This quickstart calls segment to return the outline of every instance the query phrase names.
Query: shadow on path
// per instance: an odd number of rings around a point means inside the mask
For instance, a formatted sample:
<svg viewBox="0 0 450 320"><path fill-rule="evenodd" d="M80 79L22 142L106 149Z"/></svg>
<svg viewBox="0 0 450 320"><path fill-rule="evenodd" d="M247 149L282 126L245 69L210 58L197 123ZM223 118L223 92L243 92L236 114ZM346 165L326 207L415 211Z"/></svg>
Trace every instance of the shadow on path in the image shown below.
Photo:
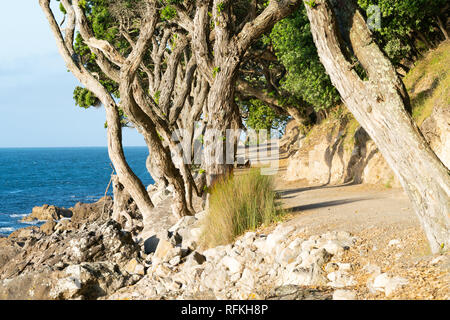
<svg viewBox="0 0 450 320"><path fill-rule="evenodd" d="M357 198L353 199L348 199L338 200L328 201L310 204L297 206L287 209L289 212L293 213L310 210L327 207L338 206L351 203L363 201L370 200L370 198Z"/></svg>

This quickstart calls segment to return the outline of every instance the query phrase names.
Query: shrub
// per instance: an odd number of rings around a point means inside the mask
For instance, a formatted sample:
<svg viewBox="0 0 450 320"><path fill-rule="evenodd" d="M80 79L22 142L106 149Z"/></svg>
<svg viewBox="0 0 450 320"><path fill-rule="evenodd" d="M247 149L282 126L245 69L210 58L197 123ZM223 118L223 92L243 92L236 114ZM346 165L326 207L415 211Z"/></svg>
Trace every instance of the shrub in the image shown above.
<svg viewBox="0 0 450 320"><path fill-rule="evenodd" d="M224 178L216 183L211 191L209 206L209 210L204 222L201 241L204 246L211 247L231 243L237 236L241 235L247 231L256 229L262 225L267 225L279 219L283 212L282 208L277 200L277 195L274 189L273 177L269 176L261 175L258 169L254 169L242 175L231 176Z"/></svg>

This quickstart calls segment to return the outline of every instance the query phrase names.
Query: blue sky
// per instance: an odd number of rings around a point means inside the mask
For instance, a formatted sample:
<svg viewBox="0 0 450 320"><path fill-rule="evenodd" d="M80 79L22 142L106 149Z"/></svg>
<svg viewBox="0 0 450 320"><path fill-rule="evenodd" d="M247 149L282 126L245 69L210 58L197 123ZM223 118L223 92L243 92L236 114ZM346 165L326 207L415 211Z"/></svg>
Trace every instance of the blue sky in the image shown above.
<svg viewBox="0 0 450 320"><path fill-rule="evenodd" d="M104 108L84 110L76 106L72 98L73 89L79 82L69 73L57 51L54 39L39 5L37 0L27 1L12 1L4 2L0 15L1 44L0 49L0 112L2 120L0 127L0 147L63 147L86 146L106 146L106 131L103 126L105 121ZM134 129L124 129L124 145L129 146L145 145L142 137ZM59 2L53 1L53 8Z"/></svg>

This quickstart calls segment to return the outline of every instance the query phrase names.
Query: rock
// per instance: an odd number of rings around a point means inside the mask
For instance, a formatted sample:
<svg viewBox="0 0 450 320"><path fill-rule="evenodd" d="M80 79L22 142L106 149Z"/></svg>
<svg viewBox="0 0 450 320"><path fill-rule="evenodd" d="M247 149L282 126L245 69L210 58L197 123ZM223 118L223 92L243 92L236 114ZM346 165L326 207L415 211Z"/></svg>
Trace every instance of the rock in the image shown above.
<svg viewBox="0 0 450 320"><path fill-rule="evenodd" d="M98 262L96 263L83 263L79 265L71 265L62 271L44 271L22 274L12 279L8 279L0 280L0 299L10 300L14 299L27 300L73 299L94 299L111 294L120 288L134 284L136 280L129 276L121 273L117 265L113 263L105 262Z"/></svg>
<svg viewBox="0 0 450 320"><path fill-rule="evenodd" d="M212 289L215 293L224 289L227 283L228 277L226 270L223 268L211 265L207 265L200 278L201 283L201 287L203 287L206 289Z"/></svg>
<svg viewBox="0 0 450 320"><path fill-rule="evenodd" d="M161 239L159 242L152 260L153 263L156 264L169 260L169 254L174 247L174 246L171 242L167 240Z"/></svg>
<svg viewBox="0 0 450 320"><path fill-rule="evenodd" d="M243 267L243 265L235 258L229 256L225 256L221 261L224 266L233 274L234 273L239 273L242 271Z"/></svg>
<svg viewBox="0 0 450 320"><path fill-rule="evenodd" d="M123 275L115 264L107 262L99 262L97 263L84 263L80 265L71 265L65 269L66 277L58 280L56 284L51 288L50 296L55 299L75 299L79 298L86 299L95 299L112 293L124 286L132 284L133 281L130 277Z"/></svg>
<svg viewBox="0 0 450 320"><path fill-rule="evenodd" d="M75 224L79 224L96 221L104 217L109 217L112 209L113 204L112 197L107 196L100 199L94 203L82 203L80 202L75 205L72 210L73 214L72 219L71 217L71 222Z"/></svg>
<svg viewBox="0 0 450 320"><path fill-rule="evenodd" d="M336 290L333 294L333 300L356 300L356 292L352 290Z"/></svg>
<svg viewBox="0 0 450 320"><path fill-rule="evenodd" d="M332 294L330 290L324 289L318 289L306 288L301 286L291 285L287 285L285 286L281 286L276 288L268 295L267 300L332 300Z"/></svg>
<svg viewBox="0 0 450 320"><path fill-rule="evenodd" d="M401 247L400 242L400 240L396 239L392 239L394 240L390 240L388 244L389 247L393 246L400 247Z"/></svg>
<svg viewBox="0 0 450 320"><path fill-rule="evenodd" d="M331 281L328 285L335 288L340 288L352 286L356 285L356 282L352 276L345 272L341 271L334 271L327 275L327 278Z"/></svg>
<svg viewBox="0 0 450 320"><path fill-rule="evenodd" d="M445 261L446 260L445 256L441 256L443 255L439 256L433 259L430 263L430 265L435 266L433 265L437 265Z"/></svg>
<svg viewBox="0 0 450 320"><path fill-rule="evenodd" d="M251 271L247 268L245 268L239 281L239 283L240 285L245 287L247 290L251 292L255 288L256 282L254 272Z"/></svg>
<svg viewBox="0 0 450 320"><path fill-rule="evenodd" d="M348 249L348 247L341 244L338 241L334 240L328 240L322 247L330 254L337 256L339 256L343 254L344 252L344 250Z"/></svg>
<svg viewBox="0 0 450 320"><path fill-rule="evenodd" d="M54 230L59 232L63 232L67 230L73 230L74 228L70 220L66 219L59 220L55 227Z"/></svg>
<svg viewBox="0 0 450 320"><path fill-rule="evenodd" d="M373 282L373 288L378 291L384 292L387 297L391 295L393 292L399 288L408 284L408 280L405 279L400 277L391 277L386 273L382 273L375 278Z"/></svg>
<svg viewBox="0 0 450 320"><path fill-rule="evenodd" d="M279 246L282 242L286 241L289 235L294 229L295 228L291 226L289 227L285 227L281 225L280 225L270 234L267 237L263 243L257 242L259 243L255 243L259 250L266 254L273 254L275 253L275 249L279 248Z"/></svg>
<svg viewBox="0 0 450 320"><path fill-rule="evenodd" d="M280 264L282 265L286 265L293 262L297 258L298 254L298 252L297 252L292 249L288 248L284 248L280 253L280 254L276 256L275 261Z"/></svg>
<svg viewBox="0 0 450 320"><path fill-rule="evenodd" d="M64 217L69 219L72 215L72 211L68 209L62 208L57 207L53 205L48 205L46 204L41 207L35 207L32 209L32 213L28 216L22 219L22 222L32 222L37 220L41 221L54 220L58 220Z"/></svg>
<svg viewBox="0 0 450 320"><path fill-rule="evenodd" d="M71 232L65 231L60 233L56 232L48 236L39 232L36 233L23 244L20 246L20 253L13 257L2 266L0 266L0 279L14 278L22 274L35 273L42 273L60 270L69 265L76 265L84 263L107 261L123 267L131 259L138 256L139 247L133 240L130 233L123 232L120 226L117 222L111 220L105 223L101 224L96 223L85 226L76 232ZM11 240L19 244L21 240L13 238Z"/></svg>
<svg viewBox="0 0 450 320"><path fill-rule="evenodd" d="M150 197L154 205L157 206L159 205L169 197L170 197L172 193L171 192L168 188L162 188L160 189L159 189L154 192L150 193Z"/></svg>
<svg viewBox="0 0 450 320"><path fill-rule="evenodd" d="M307 268L299 266L287 268L281 271L280 279L276 282L280 285L291 285L314 286L319 286L326 285L327 281L323 272L319 266L314 264Z"/></svg>
<svg viewBox="0 0 450 320"><path fill-rule="evenodd" d="M377 276L380 274L381 274L381 268L379 266L370 264L367 264L363 269L368 273Z"/></svg>
<svg viewBox="0 0 450 320"><path fill-rule="evenodd" d="M177 223L169 229L169 232L177 232L180 230L185 229L193 225L197 221L196 217L192 216L185 216L180 219L179 219Z"/></svg>
<svg viewBox="0 0 450 320"><path fill-rule="evenodd" d="M48 235L52 234L57 224L54 220L48 220L47 222L40 227L40 231Z"/></svg>
<svg viewBox="0 0 450 320"><path fill-rule="evenodd" d="M145 269L143 265L135 258L132 258L125 266L124 270L130 274L145 275Z"/></svg>
<svg viewBox="0 0 450 320"><path fill-rule="evenodd" d="M28 227L20 229L19 229L11 233L8 237L8 239L27 239L32 238L36 236L36 234L40 232L40 230L39 228L35 226L30 226L32 227Z"/></svg>
<svg viewBox="0 0 450 320"><path fill-rule="evenodd" d="M201 265L206 261L206 257L196 251L195 251L187 257L185 264L190 265Z"/></svg>

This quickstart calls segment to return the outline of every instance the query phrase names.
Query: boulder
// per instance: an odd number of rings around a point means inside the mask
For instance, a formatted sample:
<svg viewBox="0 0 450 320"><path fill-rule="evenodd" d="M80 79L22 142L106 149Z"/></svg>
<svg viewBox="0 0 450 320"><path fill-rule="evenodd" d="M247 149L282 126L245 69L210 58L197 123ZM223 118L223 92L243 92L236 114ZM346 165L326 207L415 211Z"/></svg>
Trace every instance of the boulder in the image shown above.
<svg viewBox="0 0 450 320"><path fill-rule="evenodd" d="M139 247L133 240L130 233L123 232L120 226L117 222L111 220L105 223L85 225L82 229L75 232L65 231L61 232L55 232L48 236L40 232L34 233L24 241L19 238L10 238L20 246L19 253L13 257L2 266L0 268L0 279L13 278L25 273L60 270L69 265L80 264L86 262L95 262L108 261L123 267L130 259L137 257L139 251Z"/></svg>
<svg viewBox="0 0 450 320"><path fill-rule="evenodd" d="M74 224L81 224L95 221L100 220L103 216L104 220L111 215L110 214L113 204L112 197L107 196L100 199L94 203L84 203L78 202L72 209L73 215L70 221Z"/></svg>
<svg viewBox="0 0 450 320"><path fill-rule="evenodd" d="M48 235L52 234L57 224L54 220L48 220L46 223L41 226L39 230L43 233L47 235Z"/></svg>
<svg viewBox="0 0 450 320"><path fill-rule="evenodd" d="M58 220L62 218L68 218L72 217L72 212L70 209L60 208L53 205L48 205L46 204L41 207L34 207L31 214L21 220L23 222L32 222L37 220L41 221L54 220Z"/></svg>

